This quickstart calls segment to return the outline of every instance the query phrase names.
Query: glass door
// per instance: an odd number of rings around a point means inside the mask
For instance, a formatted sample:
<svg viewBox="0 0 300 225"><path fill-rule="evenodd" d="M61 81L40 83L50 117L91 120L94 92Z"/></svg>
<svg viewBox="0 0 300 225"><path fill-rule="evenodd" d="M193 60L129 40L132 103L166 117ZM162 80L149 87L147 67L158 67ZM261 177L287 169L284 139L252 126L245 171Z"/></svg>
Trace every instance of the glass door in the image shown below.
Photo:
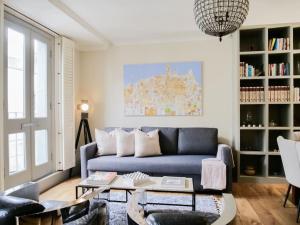
<svg viewBox="0 0 300 225"><path fill-rule="evenodd" d="M33 151L32 154L33 158L32 167L32 178L37 179L43 176L51 171L52 165L52 155L50 150L51 130L51 114L50 110L51 80L49 75L51 71L51 61L50 54L51 50L47 40L42 36L36 33L32 32L31 39L31 54L31 60L33 69L32 74L33 76L31 80L33 88L31 88L33 98L31 102L33 103L31 113L32 122L34 125L32 128L32 147Z"/></svg>
<svg viewBox="0 0 300 225"><path fill-rule="evenodd" d="M4 101L5 117L4 121L5 139L5 187L8 188L26 182L38 179L52 172L53 164L51 155L52 151L50 146L51 140L51 78L52 60L50 54L53 46L53 42L43 34L19 23L17 19L5 19L5 36L4 45L5 49L4 64L5 99Z"/></svg>

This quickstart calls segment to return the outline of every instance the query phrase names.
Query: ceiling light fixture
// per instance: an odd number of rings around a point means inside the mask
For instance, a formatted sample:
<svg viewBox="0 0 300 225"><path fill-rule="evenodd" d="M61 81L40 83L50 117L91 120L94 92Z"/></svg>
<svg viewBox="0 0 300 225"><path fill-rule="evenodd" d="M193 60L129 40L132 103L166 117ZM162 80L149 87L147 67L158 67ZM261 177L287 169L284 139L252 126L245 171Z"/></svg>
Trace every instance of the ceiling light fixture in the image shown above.
<svg viewBox="0 0 300 225"><path fill-rule="evenodd" d="M195 0L194 9L195 19L198 26L203 32L209 35L220 37L220 41L222 41L222 37L228 34L232 33L238 29L239 29L245 20L249 10L249 0Z"/></svg>

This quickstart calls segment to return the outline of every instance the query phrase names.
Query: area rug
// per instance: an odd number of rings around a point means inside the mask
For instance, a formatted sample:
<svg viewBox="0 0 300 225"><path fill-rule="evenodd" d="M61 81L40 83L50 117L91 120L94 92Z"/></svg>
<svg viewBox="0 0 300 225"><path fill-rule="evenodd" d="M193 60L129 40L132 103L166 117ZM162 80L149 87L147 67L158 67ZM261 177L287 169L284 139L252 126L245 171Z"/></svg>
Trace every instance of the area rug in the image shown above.
<svg viewBox="0 0 300 225"><path fill-rule="evenodd" d="M217 196L209 195L196 195L196 211L208 212L216 214L220 214L223 210L222 207L223 203L221 198ZM192 199L191 195L183 194L161 193L154 193L150 192L152 193L147 193L147 198L146 196L148 202L153 202L177 204L191 204ZM118 203L110 202L108 206L109 206L109 225L127 225L126 203ZM154 209L165 209L186 210L192 210L192 207L178 206L151 205L147 205L146 208L147 210ZM110 193L110 200L116 200L121 201L125 200L125 191L115 191Z"/></svg>

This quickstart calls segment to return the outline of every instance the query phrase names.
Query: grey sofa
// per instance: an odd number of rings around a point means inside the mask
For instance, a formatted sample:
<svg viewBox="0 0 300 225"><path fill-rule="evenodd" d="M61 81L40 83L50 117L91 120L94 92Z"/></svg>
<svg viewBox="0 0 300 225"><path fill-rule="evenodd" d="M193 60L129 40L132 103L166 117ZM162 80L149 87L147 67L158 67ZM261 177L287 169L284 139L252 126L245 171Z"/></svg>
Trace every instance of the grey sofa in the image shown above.
<svg viewBox="0 0 300 225"><path fill-rule="evenodd" d="M132 156L126 157L116 157L115 155L103 156L97 156L97 144L94 142L81 147L81 176L83 180L90 174L96 171L114 171L122 174L137 171L143 172L153 176L183 176L193 178L194 188L196 192L212 191L210 190L203 190L201 183L201 176L202 160L208 158L215 158L218 152L218 158L223 160L227 167L227 186L225 192L231 192L232 188L232 170L233 164L230 145L218 144L218 130L215 128L182 128L160 127L142 127L141 130L147 132L155 129L159 129L159 136L162 155L152 157L136 158ZM133 128L121 128L130 132ZM105 128L106 131L110 131L115 128Z"/></svg>

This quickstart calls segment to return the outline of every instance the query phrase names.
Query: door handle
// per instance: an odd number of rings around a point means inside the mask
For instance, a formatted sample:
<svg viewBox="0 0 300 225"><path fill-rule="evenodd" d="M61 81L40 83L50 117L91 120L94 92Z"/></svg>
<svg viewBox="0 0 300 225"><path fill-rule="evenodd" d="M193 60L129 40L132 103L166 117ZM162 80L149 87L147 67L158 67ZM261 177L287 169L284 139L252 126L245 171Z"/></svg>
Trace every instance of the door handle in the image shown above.
<svg viewBox="0 0 300 225"><path fill-rule="evenodd" d="M33 127L37 125L34 123L22 123L21 125L21 129L31 127Z"/></svg>

